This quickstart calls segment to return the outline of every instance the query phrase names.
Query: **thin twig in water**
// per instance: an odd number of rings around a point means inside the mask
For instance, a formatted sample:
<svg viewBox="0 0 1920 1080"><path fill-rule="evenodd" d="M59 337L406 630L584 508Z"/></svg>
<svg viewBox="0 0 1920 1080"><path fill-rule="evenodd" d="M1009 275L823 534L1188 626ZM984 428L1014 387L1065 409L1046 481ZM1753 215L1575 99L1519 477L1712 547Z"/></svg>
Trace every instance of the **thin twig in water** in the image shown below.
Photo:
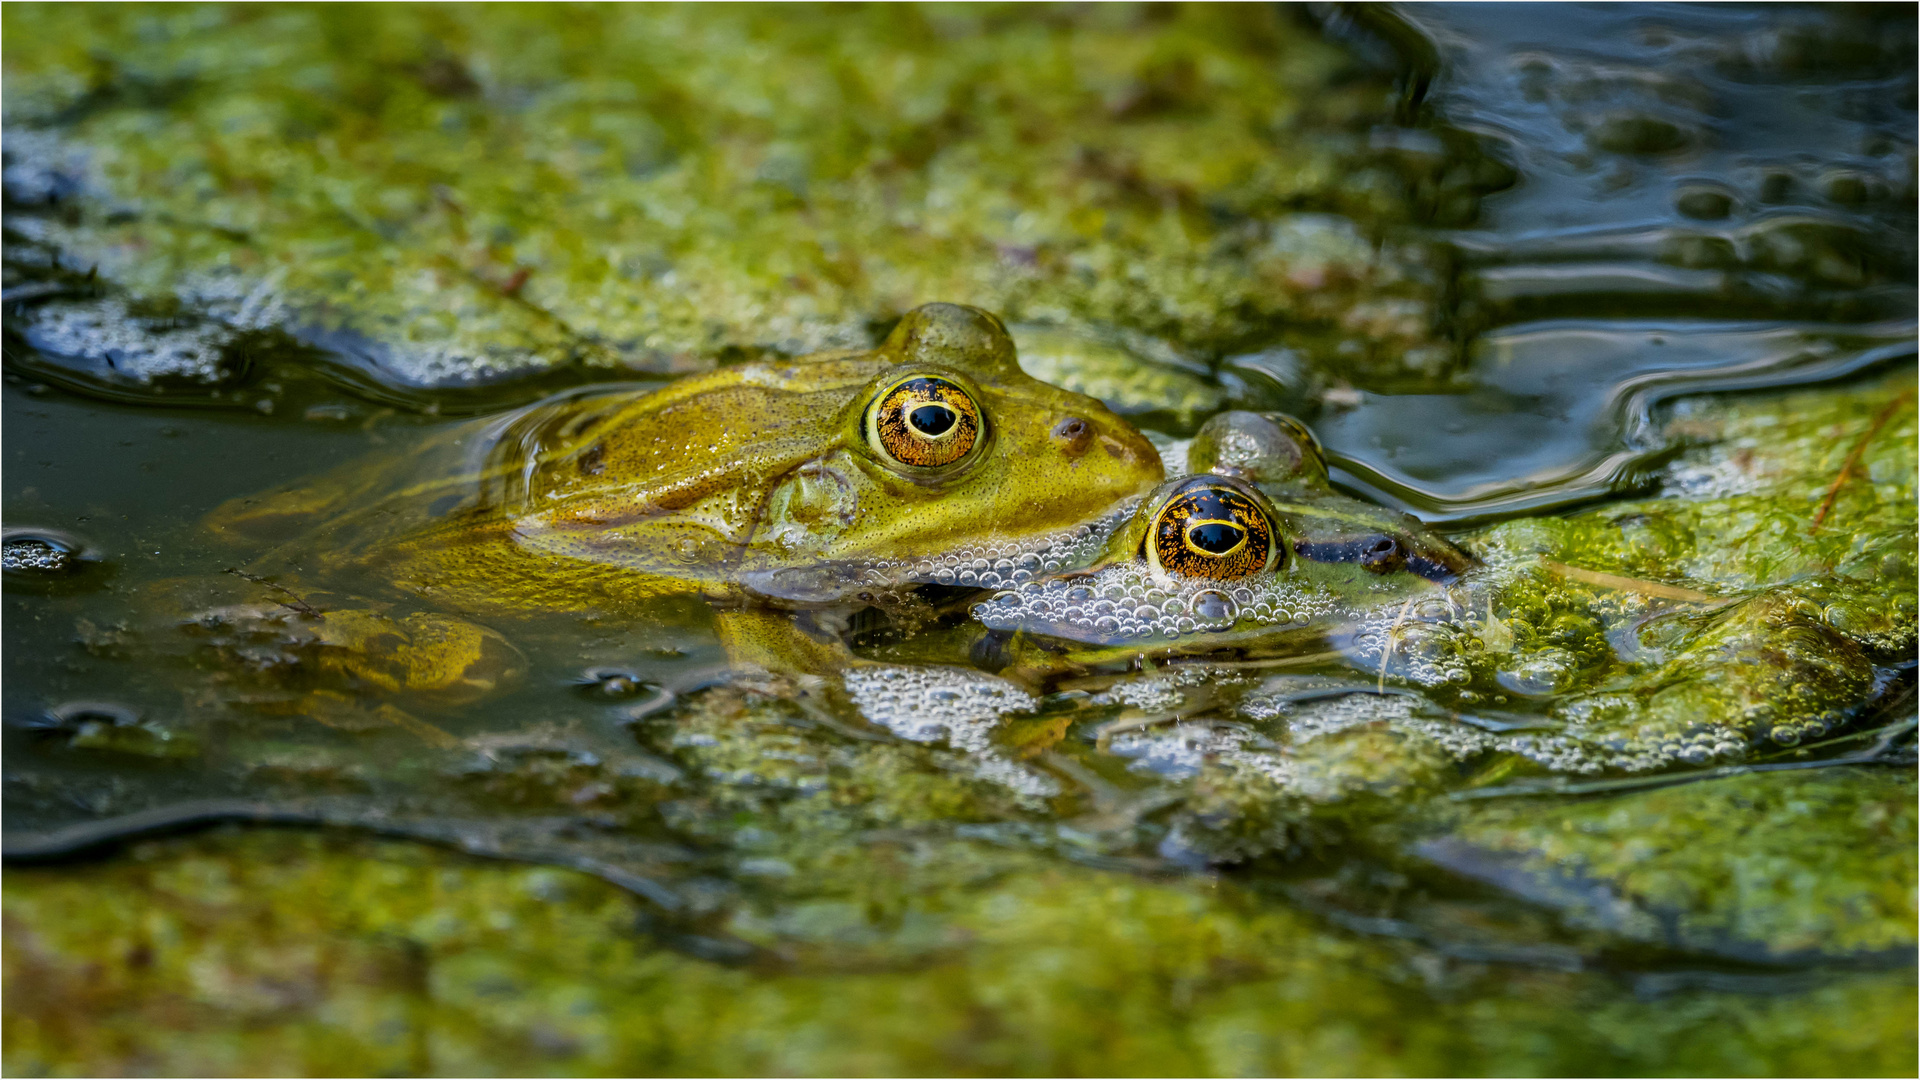
<svg viewBox="0 0 1920 1080"><path fill-rule="evenodd" d="M1167 668L1180 668L1197 667L1209 669L1230 670L1269 669L1308 666L1336 662L1344 659L1344 654L1338 651L1324 651L1316 653L1248 660L1228 661L1217 661L1199 657L1188 658L1167 662Z"/></svg>
<svg viewBox="0 0 1920 1080"><path fill-rule="evenodd" d="M1413 605L1415 598L1409 598L1403 605L1387 635L1383 648L1378 677L1377 692L1384 693L1384 683L1391 657L1397 641L1397 635Z"/></svg>
<svg viewBox="0 0 1920 1080"><path fill-rule="evenodd" d="M233 568L227 568L224 572L262 586L291 598L291 602L275 600L275 603L299 614L316 619L323 619L322 613L308 604L300 597L287 588L260 576L252 574Z"/></svg>
<svg viewBox="0 0 1920 1080"><path fill-rule="evenodd" d="M1571 566L1553 560L1541 559L1542 565L1552 573L1567 579L1587 584L1633 592L1645 595L1692 602L1711 603L1724 599L1693 589Z"/></svg>
<svg viewBox="0 0 1920 1080"><path fill-rule="evenodd" d="M1817 511L1809 530L1810 534L1818 531L1830 513L1839 493L1847 481L1869 443L1899 408L1913 398L1915 392L1909 388L1901 393L1878 413L1867 430L1851 449Z"/></svg>

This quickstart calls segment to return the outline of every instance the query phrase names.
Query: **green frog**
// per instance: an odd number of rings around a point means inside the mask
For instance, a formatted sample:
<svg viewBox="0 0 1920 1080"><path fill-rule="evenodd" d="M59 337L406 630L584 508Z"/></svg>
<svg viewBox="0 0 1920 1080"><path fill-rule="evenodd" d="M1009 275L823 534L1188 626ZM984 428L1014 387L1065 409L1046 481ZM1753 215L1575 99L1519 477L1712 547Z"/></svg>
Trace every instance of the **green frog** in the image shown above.
<svg viewBox="0 0 1920 1080"><path fill-rule="evenodd" d="M995 667L1014 659L1021 666L1092 668L1130 663L1142 654L1304 654L1353 648L1377 637L1379 622L1418 605L1450 606L1448 588L1477 566L1476 559L1410 516L1342 496L1331 490L1324 453L1306 426L1285 415L1230 411L1208 420L1188 447L1190 474L1164 483L1112 526L1102 551L1084 566L1003 592L973 610L988 634L974 655Z"/></svg>
<svg viewBox="0 0 1920 1080"><path fill-rule="evenodd" d="M1188 448L1193 473L1163 485L1113 528L1101 554L1082 567L1004 591L971 609L980 627L971 643L973 659L1034 691L1068 680L1083 688L1165 663L1176 669L1159 683L1211 687L1223 673L1273 672L1263 692L1280 693L1298 672L1345 668L1316 674L1311 694L1405 694L1475 721L1448 729L1464 746L1512 751L1531 768L1584 773L1734 762L1767 745L1787 746L1846 727L1881 699L1889 676L1873 664L1877 629L1837 627L1821 605L1841 584L1805 572L1775 587L1716 593L1558 562L1533 542L1554 526L1520 521L1476 535L1488 555L1485 563L1406 516L1331 493L1324 459L1310 433L1291 418L1227 412L1209 421ZM1634 517L1610 511L1563 524L1601 538L1633 527ZM1198 690L1158 719L1204 712L1214 700Z"/></svg>
<svg viewBox="0 0 1920 1080"><path fill-rule="evenodd" d="M519 676L525 662L493 624L546 612L626 619L683 596L719 607L721 637L736 660L768 666L832 666L842 651L830 634L798 628L788 612L848 602L906 602L914 586L974 576L971 566L1027 557L1036 573L1058 565L1035 556L1073 538L1072 527L1157 484L1163 468L1151 443L1093 399L1039 382L1020 371L1010 335L997 317L973 307L933 303L909 313L878 348L732 366L654 390L590 388L450 429L404 457L389 455L219 508L207 523L214 533L268 553L234 572L249 594L239 602L204 604L205 589L179 600L194 611L189 626L237 655L273 654L328 691L421 695L445 702L471 699Z"/></svg>

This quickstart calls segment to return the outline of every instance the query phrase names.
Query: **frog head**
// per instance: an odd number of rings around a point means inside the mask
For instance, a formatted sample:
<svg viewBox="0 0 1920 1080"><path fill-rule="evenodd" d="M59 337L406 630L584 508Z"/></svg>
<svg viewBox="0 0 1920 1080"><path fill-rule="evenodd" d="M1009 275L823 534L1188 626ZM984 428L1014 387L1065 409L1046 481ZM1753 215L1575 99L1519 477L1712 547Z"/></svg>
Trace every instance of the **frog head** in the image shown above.
<svg viewBox="0 0 1920 1080"><path fill-rule="evenodd" d="M857 590L936 580L956 562L1030 555L1057 545L1066 530L1153 486L1163 475L1157 453L1146 439L1094 399L1040 382L1020 370L1011 338L999 318L973 307L932 303L907 314L877 349L740 365L672 385L653 394L561 403L547 415L520 419L525 435L502 440L504 472L519 461L526 485L511 512L517 542L528 549L665 576L724 583L767 598L827 602Z"/></svg>
<svg viewBox="0 0 1920 1080"><path fill-rule="evenodd" d="M1220 474L1258 487L1269 498L1269 507L1289 534L1293 554L1310 563L1355 563L1375 574L1411 573L1434 582L1450 583L1476 564L1472 557L1409 515L1339 495L1331 487L1326 456L1317 439L1303 423L1286 414L1231 411L1213 417L1195 434L1187 458L1195 472Z"/></svg>
<svg viewBox="0 0 1920 1080"><path fill-rule="evenodd" d="M1327 485L1324 458L1310 432L1291 417L1232 412L1210 419L1193 441L1188 460L1204 471L1162 484L1111 534L1100 554L1082 567L1008 590L973 609L977 619L993 634L1023 633L1099 651L1206 651L1325 635L1336 623L1347 627L1389 607L1436 594L1474 564L1473 558L1407 516L1334 494Z"/></svg>
<svg viewBox="0 0 1920 1080"><path fill-rule="evenodd" d="M1293 490L1313 494L1332 494L1326 455L1317 438L1304 423L1286 414L1232 410L1215 415L1202 425L1191 441L1187 461L1192 472L1224 474L1274 491Z"/></svg>

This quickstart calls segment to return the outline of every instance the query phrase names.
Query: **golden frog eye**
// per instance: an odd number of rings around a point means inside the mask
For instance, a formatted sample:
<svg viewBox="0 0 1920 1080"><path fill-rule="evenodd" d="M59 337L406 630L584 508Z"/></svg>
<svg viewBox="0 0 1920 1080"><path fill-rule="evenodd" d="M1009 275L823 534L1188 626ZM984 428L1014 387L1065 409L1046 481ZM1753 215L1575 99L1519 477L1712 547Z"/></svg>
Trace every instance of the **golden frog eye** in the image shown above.
<svg viewBox="0 0 1920 1080"><path fill-rule="evenodd" d="M911 376L890 385L875 397L866 417L866 437L874 451L894 463L915 468L934 468L951 465L967 457L984 436L984 421L977 403L966 390L945 378L924 376Z"/></svg>
<svg viewBox="0 0 1920 1080"><path fill-rule="evenodd" d="M1144 546L1153 570L1172 576L1229 580L1276 568L1281 553L1269 517L1252 496L1217 477L1200 476L1177 489L1156 514Z"/></svg>

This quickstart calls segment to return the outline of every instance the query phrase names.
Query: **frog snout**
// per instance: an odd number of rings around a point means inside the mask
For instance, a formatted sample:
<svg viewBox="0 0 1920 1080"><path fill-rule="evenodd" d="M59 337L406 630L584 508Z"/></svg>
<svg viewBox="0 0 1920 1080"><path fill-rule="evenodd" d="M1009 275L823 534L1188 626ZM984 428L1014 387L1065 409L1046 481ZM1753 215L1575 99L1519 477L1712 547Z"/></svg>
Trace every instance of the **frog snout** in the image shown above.
<svg viewBox="0 0 1920 1080"><path fill-rule="evenodd" d="M1060 420L1051 430L1051 437L1055 446L1068 457L1078 457L1094 444L1094 427L1088 420L1077 416L1069 416Z"/></svg>
<svg viewBox="0 0 1920 1080"><path fill-rule="evenodd" d="M1094 427L1090 422L1091 436L1088 446L1099 445L1114 465L1138 475L1150 475L1155 482L1162 478L1162 463L1156 450L1150 441L1123 421L1116 420Z"/></svg>

